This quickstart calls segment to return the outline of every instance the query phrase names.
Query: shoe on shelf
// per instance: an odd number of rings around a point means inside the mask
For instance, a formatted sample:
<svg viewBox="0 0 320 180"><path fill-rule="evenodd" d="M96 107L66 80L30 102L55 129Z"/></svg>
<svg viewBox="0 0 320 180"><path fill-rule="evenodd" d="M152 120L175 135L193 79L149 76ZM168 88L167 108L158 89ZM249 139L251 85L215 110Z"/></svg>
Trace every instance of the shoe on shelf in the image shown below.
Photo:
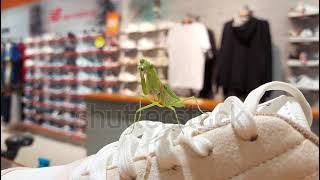
<svg viewBox="0 0 320 180"><path fill-rule="evenodd" d="M90 60L89 59L84 57L85 56L79 56L76 60L76 65L80 67L91 67L95 65L95 63L94 63Z"/></svg>
<svg viewBox="0 0 320 180"><path fill-rule="evenodd" d="M35 63L34 64L34 60L30 59L26 59L24 64L26 68L27 67L33 67Z"/></svg>
<svg viewBox="0 0 320 180"><path fill-rule="evenodd" d="M29 44L34 43L34 39L32 37L28 37L23 40L23 41L25 44Z"/></svg>
<svg viewBox="0 0 320 180"><path fill-rule="evenodd" d="M319 26L317 26L314 30L314 37L319 37Z"/></svg>
<svg viewBox="0 0 320 180"><path fill-rule="evenodd" d="M119 80L117 76L113 75L108 75L104 77L104 80L108 82L115 82Z"/></svg>
<svg viewBox="0 0 320 180"><path fill-rule="evenodd" d="M311 109L303 95L298 89L286 83L278 82L271 82L253 90L243 102L236 97L230 97L216 107L212 112L198 116L190 120L184 125L172 124L150 121L140 121L127 128L120 136L119 141L107 145L96 154L67 165L37 169L24 168L3 170L1 174L3 180L30 179L36 180L49 179L58 179L62 180L73 179L92 179L96 180L117 179L143 179L154 180L158 179L173 180L193 179L200 180L225 179L317 179L319 175L319 138L311 132L312 118ZM283 95L259 105L261 97L269 90L281 90L291 95Z"/></svg>
<svg viewBox="0 0 320 180"><path fill-rule="evenodd" d="M92 88L86 87L88 86L80 85L79 85L77 90L77 94L79 95L83 95L93 93L93 92Z"/></svg>
<svg viewBox="0 0 320 180"><path fill-rule="evenodd" d="M139 24L138 29L139 32L143 33L156 31L156 29L157 29L155 25L149 22L143 22Z"/></svg>
<svg viewBox="0 0 320 180"><path fill-rule="evenodd" d="M123 49L135 49L136 47L136 43L134 41L126 39L127 40L121 40L120 43L120 47Z"/></svg>
<svg viewBox="0 0 320 180"><path fill-rule="evenodd" d="M127 56L122 56L119 61L121 64L126 65L137 65L138 64L138 60L136 58L132 58Z"/></svg>
<svg viewBox="0 0 320 180"><path fill-rule="evenodd" d="M305 29L303 30L302 30L299 36L299 37L304 38L309 38L313 37L313 31L310 29Z"/></svg>
<svg viewBox="0 0 320 180"><path fill-rule="evenodd" d="M124 82L134 82L138 81L137 75L127 72L121 72L119 75L119 81Z"/></svg>
<svg viewBox="0 0 320 180"><path fill-rule="evenodd" d="M94 51L97 49L91 45L90 45L86 43L82 43L84 42L81 43L80 42L76 48L76 52L79 53L84 53Z"/></svg>
<svg viewBox="0 0 320 180"><path fill-rule="evenodd" d="M139 31L139 28L137 24L132 23L128 25L124 32L129 34L130 33L135 33Z"/></svg>
<svg viewBox="0 0 320 180"><path fill-rule="evenodd" d="M293 77L289 78L289 82L298 88L304 90L319 90L319 76L313 79L310 77L305 75L301 75L295 78L296 77Z"/></svg>
<svg viewBox="0 0 320 180"><path fill-rule="evenodd" d="M88 73L84 71L80 71L79 73L78 71L77 78L79 81L85 81L90 79L90 74L88 74Z"/></svg>
<svg viewBox="0 0 320 180"><path fill-rule="evenodd" d="M108 67L118 67L119 65L119 63L112 60L112 59L109 58L103 61L103 66Z"/></svg>
<svg viewBox="0 0 320 180"><path fill-rule="evenodd" d="M45 46L41 49L41 52L47 54L54 53L54 49L51 47L47 45Z"/></svg>
<svg viewBox="0 0 320 180"><path fill-rule="evenodd" d="M121 89L120 93L128 96L135 96L138 94L132 90L128 88L126 88L122 90Z"/></svg>
<svg viewBox="0 0 320 180"><path fill-rule="evenodd" d="M155 48L155 42L150 39L146 38L143 38L139 40L138 43L138 49L141 50L150 50Z"/></svg>
<svg viewBox="0 0 320 180"><path fill-rule="evenodd" d="M53 34L47 33L43 35L42 34L41 40L44 41L50 41L55 39L55 35Z"/></svg>
<svg viewBox="0 0 320 180"><path fill-rule="evenodd" d="M296 7L292 9L290 13L293 14L307 14L305 15L312 14L318 14L319 12L319 7L315 5L308 4L303 2L299 2L301 3L298 3Z"/></svg>

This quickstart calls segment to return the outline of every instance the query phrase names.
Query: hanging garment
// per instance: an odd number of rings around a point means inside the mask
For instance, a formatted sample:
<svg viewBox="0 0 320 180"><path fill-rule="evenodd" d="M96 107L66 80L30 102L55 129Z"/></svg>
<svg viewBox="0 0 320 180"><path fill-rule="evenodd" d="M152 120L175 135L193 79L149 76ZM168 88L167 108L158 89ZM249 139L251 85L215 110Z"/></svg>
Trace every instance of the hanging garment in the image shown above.
<svg viewBox="0 0 320 180"><path fill-rule="evenodd" d="M272 48L271 37L269 27L269 22L252 17L243 25L238 27L232 27L232 21L226 23L224 28L221 47L218 59L218 85L220 85L224 88L225 94L230 95L243 96L262 84L272 81Z"/></svg>
<svg viewBox="0 0 320 180"><path fill-rule="evenodd" d="M205 62L204 81L203 87L201 91L199 96L202 98L213 98L213 91L212 86L213 84L214 72L216 61L216 46L214 34L212 30L208 29L207 30L211 49L205 54L206 59Z"/></svg>
<svg viewBox="0 0 320 180"><path fill-rule="evenodd" d="M206 53L212 49L211 43L210 40L208 33L208 30L206 26L202 23L198 22L195 22L189 25L194 29L195 36L196 35L200 42L200 46L204 54L205 53Z"/></svg>
<svg viewBox="0 0 320 180"><path fill-rule="evenodd" d="M10 116L11 110L10 111L11 105L11 96L1 96L1 117L3 118L1 118L5 123L9 123L10 120Z"/></svg>
<svg viewBox="0 0 320 180"><path fill-rule="evenodd" d="M19 48L20 47L16 44L14 42L11 48L11 55L12 67L11 84L15 86L20 84L21 80L21 67L22 69L21 62L21 54Z"/></svg>
<svg viewBox="0 0 320 180"><path fill-rule="evenodd" d="M167 39L168 50L170 61L169 60L168 82L170 86L176 89L184 89L201 90L203 86L204 72L205 59L203 51L201 47L201 41L199 37L197 26L192 26L192 24L185 25L177 24L170 30Z"/></svg>
<svg viewBox="0 0 320 180"><path fill-rule="evenodd" d="M20 75L21 82L25 82L25 78L27 69L26 70L25 64L26 58L25 53L26 45L25 47L24 43L19 43L18 46L19 51L20 55L20 60L21 74L20 72L21 77Z"/></svg>
<svg viewBox="0 0 320 180"><path fill-rule="evenodd" d="M21 98L20 94L16 93L18 92L13 92L11 95L10 109L8 110L10 110L9 121L11 123L16 123L21 121L21 113L22 115L21 108Z"/></svg>

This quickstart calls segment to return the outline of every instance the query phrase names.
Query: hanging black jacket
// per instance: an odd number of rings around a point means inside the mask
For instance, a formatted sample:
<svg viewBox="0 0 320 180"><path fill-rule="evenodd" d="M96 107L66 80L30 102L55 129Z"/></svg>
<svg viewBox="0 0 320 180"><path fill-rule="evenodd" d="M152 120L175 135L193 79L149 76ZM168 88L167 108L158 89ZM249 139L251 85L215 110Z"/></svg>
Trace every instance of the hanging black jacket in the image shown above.
<svg viewBox="0 0 320 180"><path fill-rule="evenodd" d="M231 95L239 95L239 96L247 94L251 91L264 83L272 81L272 45L268 21L261 20L251 17L245 24L239 27L232 27L233 21L227 22L224 27L221 48L218 57L218 71L217 84L224 87L225 93Z"/></svg>

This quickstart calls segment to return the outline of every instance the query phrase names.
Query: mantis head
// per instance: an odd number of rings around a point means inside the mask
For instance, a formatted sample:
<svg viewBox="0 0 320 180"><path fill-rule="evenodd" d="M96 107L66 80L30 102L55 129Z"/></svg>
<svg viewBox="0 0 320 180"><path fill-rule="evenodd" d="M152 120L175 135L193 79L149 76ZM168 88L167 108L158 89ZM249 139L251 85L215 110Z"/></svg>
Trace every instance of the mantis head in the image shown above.
<svg viewBox="0 0 320 180"><path fill-rule="evenodd" d="M138 65L138 70L143 73L150 71L153 67L153 65L151 63L144 59L141 59Z"/></svg>

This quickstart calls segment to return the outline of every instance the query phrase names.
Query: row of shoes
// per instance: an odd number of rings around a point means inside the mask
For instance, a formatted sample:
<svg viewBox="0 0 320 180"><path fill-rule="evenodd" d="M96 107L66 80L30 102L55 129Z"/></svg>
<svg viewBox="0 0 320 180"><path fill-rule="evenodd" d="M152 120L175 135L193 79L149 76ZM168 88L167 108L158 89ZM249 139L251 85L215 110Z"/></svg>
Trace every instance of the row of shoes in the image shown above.
<svg viewBox="0 0 320 180"><path fill-rule="evenodd" d="M312 78L308 76L304 75L301 75L297 77L291 77L289 78L289 82L294 85L298 88L304 90L311 90L318 91L319 89L319 76Z"/></svg>
<svg viewBox="0 0 320 180"><path fill-rule="evenodd" d="M124 32L127 33L141 33L154 32L154 31L170 29L174 24L173 22L165 21L161 21L163 22L154 23L146 22L136 23L132 23L130 24L126 27Z"/></svg>
<svg viewBox="0 0 320 180"><path fill-rule="evenodd" d="M319 60L319 51L311 53L308 53L304 51L302 51L298 53L293 53L289 55L289 59L298 59L302 61L317 60Z"/></svg>
<svg viewBox="0 0 320 180"><path fill-rule="evenodd" d="M313 29L314 30L307 28L308 29L304 29L301 31L300 32L294 31L289 32L290 36L293 37L308 38L319 37L319 26L317 26L317 27Z"/></svg>
<svg viewBox="0 0 320 180"><path fill-rule="evenodd" d="M152 57L142 57L134 58L127 56L122 56L124 57L120 57L119 60L120 64L125 65L137 65L140 59L145 58L143 59L148 59L154 66L159 67L164 67L168 66L169 62L169 61L168 57L164 56Z"/></svg>
<svg viewBox="0 0 320 180"><path fill-rule="evenodd" d="M165 47L164 43L157 43L153 40L148 38L142 38L135 42L134 40L126 39L120 40L120 48L125 49L131 50L132 49L137 49L143 51L152 50L156 48L163 48Z"/></svg>
<svg viewBox="0 0 320 180"><path fill-rule="evenodd" d="M35 56L41 54L61 54L67 51L67 48L65 48L61 46L52 47L51 45L45 45L41 47L36 46L28 47L25 52L26 55L29 56ZM94 45L92 42L82 42L77 45L76 44L75 51L77 53L84 53L97 51L100 50L96 47ZM111 47L107 46L106 45L105 50L112 51L118 50L114 47Z"/></svg>
<svg viewBox="0 0 320 180"><path fill-rule="evenodd" d="M101 35L102 33L95 29L93 29L89 31L83 31L83 32L76 35L72 33L62 34L46 33L40 36L28 37L24 39L24 43L27 44L32 44L32 43L36 44L41 42L45 42L49 41L56 40L60 39L64 37L71 37L75 39L82 39L82 38L90 36L93 37Z"/></svg>
<svg viewBox="0 0 320 180"><path fill-rule="evenodd" d="M289 15L296 15L307 14L305 15L312 14L319 14L319 7L318 5L314 5L307 3L303 2L299 2L296 6L297 7L292 8L290 11Z"/></svg>

